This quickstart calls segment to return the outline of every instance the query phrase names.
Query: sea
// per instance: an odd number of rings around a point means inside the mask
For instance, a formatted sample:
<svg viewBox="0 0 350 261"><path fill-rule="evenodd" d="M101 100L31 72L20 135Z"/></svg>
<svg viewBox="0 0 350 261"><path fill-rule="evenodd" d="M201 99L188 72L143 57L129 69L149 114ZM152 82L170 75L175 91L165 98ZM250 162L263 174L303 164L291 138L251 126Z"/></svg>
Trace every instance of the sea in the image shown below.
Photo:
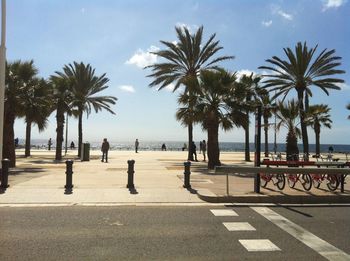
<svg viewBox="0 0 350 261"><path fill-rule="evenodd" d="M181 151L184 146L187 142L185 141L145 141L139 140L139 150L144 151L160 151L163 143L166 145L167 150L172 151ZM243 152L245 148L245 144L242 142L219 142L220 151L225 152ZM320 144L321 153L327 153L330 146L333 146L334 152L345 153L350 153L350 144ZM134 150L134 141L109 141L111 150ZM47 149L48 140L40 139L35 139L31 140L31 147L38 149ZM100 150L102 141L94 141L90 142L85 140L84 143L89 143L92 150ZM276 152L285 152L285 143L277 143ZM309 149L310 153L315 153L315 144L309 144ZM25 142L23 139L19 139L19 147L23 147ZM255 147L254 143L250 143L250 150L251 152L255 151ZM274 151L274 144L269 142L269 151ZM303 150L302 144L297 144L301 153ZM261 145L261 151L264 152L264 142ZM55 148L55 142L56 141L52 140L53 143L52 148ZM197 142L196 145L199 150L199 142ZM79 143L74 140L75 146ZM68 147L69 148L71 141L68 141ZM63 143L63 148L65 148L65 143Z"/></svg>

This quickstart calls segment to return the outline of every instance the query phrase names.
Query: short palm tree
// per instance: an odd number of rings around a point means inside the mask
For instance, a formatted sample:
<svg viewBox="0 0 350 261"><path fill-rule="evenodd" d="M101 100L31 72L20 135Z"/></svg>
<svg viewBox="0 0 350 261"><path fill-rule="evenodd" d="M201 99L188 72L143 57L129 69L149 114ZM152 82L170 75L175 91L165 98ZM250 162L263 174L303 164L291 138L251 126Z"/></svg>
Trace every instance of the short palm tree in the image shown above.
<svg viewBox="0 0 350 261"><path fill-rule="evenodd" d="M229 93L229 90L236 80L236 76L224 70L215 71L211 71L201 71L199 82L200 83L201 95L199 95L195 108L196 114L202 125L202 129L207 130L208 136L207 142L208 152L208 168L213 170L215 166L221 166L220 158L219 139L218 137L220 125L223 130L228 130L232 128L234 124L232 121L230 108L225 102L226 97Z"/></svg>
<svg viewBox="0 0 350 261"><path fill-rule="evenodd" d="M295 47L295 51L289 48L283 48L288 60L283 60L276 56L266 60L271 66L261 66L260 69L271 71L271 73L263 76L266 78L264 85L265 89L271 87L270 91L276 90L275 98L283 95L283 101L290 91L295 90L297 94L300 120L301 124L303 147L305 156L308 157L309 151L309 145L307 131L307 126L305 121L306 117L305 101L305 97L311 97L312 95L311 86L316 86L329 95L329 90L340 90L338 84L344 82L344 80L331 76L345 73L345 71L337 69L340 64L341 57L335 55L335 49L330 50L324 49L316 58L314 55L317 49L317 45L313 48L308 48L306 42L303 44L299 41Z"/></svg>
<svg viewBox="0 0 350 261"><path fill-rule="evenodd" d="M245 103L241 105L243 105L245 109L246 124L243 127L245 131L245 161L250 161L250 151L249 144L250 146L249 137L249 116L251 112L255 111L257 103L258 97L259 81L260 83L261 78L252 73L249 75L244 74L236 84L236 92L238 96L241 96L241 100Z"/></svg>
<svg viewBox="0 0 350 261"><path fill-rule="evenodd" d="M71 113L71 109L70 107L72 100L72 93L70 81L63 77L55 75L50 77L50 81L52 86L53 106L56 111L56 145L55 160L62 160L62 148L64 129L65 119L64 115L66 112Z"/></svg>
<svg viewBox="0 0 350 261"><path fill-rule="evenodd" d="M320 137L321 127L323 126L330 129L331 127L332 122L331 117L329 113L331 109L327 105L323 104L318 104L314 105L311 105L307 114L307 124L313 128L315 133L316 153L316 155L320 155Z"/></svg>
<svg viewBox="0 0 350 261"><path fill-rule="evenodd" d="M83 138L82 121L83 113L86 112L88 116L91 112L92 107L96 113L104 109L113 114L115 114L113 110L111 109L111 105L115 105L117 98L113 96L96 96L96 94L108 88L107 84L109 80L105 73L100 76L95 76L95 69L92 68L90 64L85 65L83 62L79 63L75 62L72 64L68 64L63 67L63 72L56 72L57 75L65 79L70 82L71 86L72 96L72 107L76 108L78 117L78 156L82 155L81 154L81 150Z"/></svg>
<svg viewBox="0 0 350 261"><path fill-rule="evenodd" d="M215 69L218 62L233 58L233 56L222 56L214 58L214 56L223 48L219 45L219 41L214 41L215 34L212 35L207 42L203 43L203 25L192 35L186 27L176 27L175 29L177 34L178 42L174 43L175 42L160 41L167 49L155 52L153 53L165 61L148 66L153 72L147 76L155 79L150 83L150 87L159 86L158 90L160 90L172 83L175 83L174 87L174 91L178 89L182 84L185 88L184 93L194 96L197 95L199 86L197 78L201 70ZM190 116L186 124L188 127L188 141L189 143L188 160L193 160L191 146L193 139L193 121ZM194 104L187 104L188 112L191 113ZM191 102L193 99L189 99Z"/></svg>
<svg viewBox="0 0 350 261"><path fill-rule="evenodd" d="M24 99L23 99L25 92L25 86L29 84L36 75L38 71L34 64L33 60L23 62L19 60L6 64L6 71L5 78L6 84L5 93L4 116L3 153L3 158L8 158L10 161L10 167L16 167L16 160L14 138L14 128L15 118L20 115L21 109Z"/></svg>
<svg viewBox="0 0 350 261"><path fill-rule="evenodd" d="M29 82L23 88L22 102L20 106L20 110L18 113L18 117L24 117L26 124L25 154L25 158L30 156L31 142L31 131L33 122L38 126L39 132L44 130L47 126L48 118L52 111L51 100L51 89L49 84L42 78L34 78Z"/></svg>
<svg viewBox="0 0 350 261"><path fill-rule="evenodd" d="M299 105L297 101L293 99L287 102L286 104L281 101L277 102L276 115L279 121L277 124L277 131L283 126L288 130L286 141L286 148L287 160L297 160L298 158L299 150L297 145L297 141L301 134L300 129L297 127L298 123L296 122L299 115Z"/></svg>

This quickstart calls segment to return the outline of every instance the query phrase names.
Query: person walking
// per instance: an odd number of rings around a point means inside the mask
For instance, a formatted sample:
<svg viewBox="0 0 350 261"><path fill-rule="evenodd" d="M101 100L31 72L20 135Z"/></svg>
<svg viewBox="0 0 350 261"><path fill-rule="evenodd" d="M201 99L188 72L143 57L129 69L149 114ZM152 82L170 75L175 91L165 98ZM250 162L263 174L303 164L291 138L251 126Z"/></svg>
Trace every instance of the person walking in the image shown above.
<svg viewBox="0 0 350 261"><path fill-rule="evenodd" d="M138 153L139 143L138 139L136 139L135 144L135 152Z"/></svg>
<svg viewBox="0 0 350 261"><path fill-rule="evenodd" d="M192 155L196 156L194 158L196 159L194 160L198 162L196 150L196 146L193 140L192 143L191 147L192 151Z"/></svg>
<svg viewBox="0 0 350 261"><path fill-rule="evenodd" d="M108 140L107 142L107 138L104 138L103 141L101 148L102 154L102 158L101 162L104 162L104 158L106 163L108 162L108 153L110 146Z"/></svg>
<svg viewBox="0 0 350 261"><path fill-rule="evenodd" d="M206 160L206 142L207 141L203 140L202 145L202 151L204 159L203 161L205 162Z"/></svg>
<svg viewBox="0 0 350 261"><path fill-rule="evenodd" d="M51 138L49 138L48 143L48 150L50 151L51 150L52 142Z"/></svg>

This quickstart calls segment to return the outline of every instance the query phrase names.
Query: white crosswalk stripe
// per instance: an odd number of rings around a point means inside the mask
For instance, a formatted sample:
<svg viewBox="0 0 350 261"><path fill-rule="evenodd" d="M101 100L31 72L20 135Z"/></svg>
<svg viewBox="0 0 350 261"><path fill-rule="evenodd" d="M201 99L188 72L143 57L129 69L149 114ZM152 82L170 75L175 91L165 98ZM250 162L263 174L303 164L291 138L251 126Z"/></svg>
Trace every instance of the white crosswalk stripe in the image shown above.
<svg viewBox="0 0 350 261"><path fill-rule="evenodd" d="M234 210L230 209L211 209L210 211L216 216L238 216L238 215Z"/></svg>
<svg viewBox="0 0 350 261"><path fill-rule="evenodd" d="M247 222L224 222L223 225L230 231L255 231L256 229L251 225Z"/></svg>
<svg viewBox="0 0 350 261"><path fill-rule="evenodd" d="M280 251L282 250L270 241L271 240L265 239L249 239L247 240L239 240L239 241L247 250L251 252L256 251Z"/></svg>

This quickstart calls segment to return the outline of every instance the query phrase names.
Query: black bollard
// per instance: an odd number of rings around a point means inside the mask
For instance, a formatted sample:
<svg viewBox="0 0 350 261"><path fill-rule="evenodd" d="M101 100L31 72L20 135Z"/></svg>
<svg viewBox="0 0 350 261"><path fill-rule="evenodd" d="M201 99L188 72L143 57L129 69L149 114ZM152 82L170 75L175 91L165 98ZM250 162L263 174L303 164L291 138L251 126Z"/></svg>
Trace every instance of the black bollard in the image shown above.
<svg viewBox="0 0 350 261"><path fill-rule="evenodd" d="M3 159L2 161L1 178L1 188L4 189L8 188L9 187L8 182L9 167L10 161L9 159Z"/></svg>
<svg viewBox="0 0 350 261"><path fill-rule="evenodd" d="M135 173L134 168L135 160L129 160L127 161L128 165L128 182L126 187L129 189L133 189L135 188L134 183L134 171Z"/></svg>
<svg viewBox="0 0 350 261"><path fill-rule="evenodd" d="M67 160L66 163L66 182L65 189L68 190L72 190L73 186L72 182L73 166L73 160Z"/></svg>
<svg viewBox="0 0 350 261"><path fill-rule="evenodd" d="M190 174L191 174L190 170L191 162L189 161L185 162L184 163L184 183L183 187L189 189L191 189L190 180Z"/></svg>

